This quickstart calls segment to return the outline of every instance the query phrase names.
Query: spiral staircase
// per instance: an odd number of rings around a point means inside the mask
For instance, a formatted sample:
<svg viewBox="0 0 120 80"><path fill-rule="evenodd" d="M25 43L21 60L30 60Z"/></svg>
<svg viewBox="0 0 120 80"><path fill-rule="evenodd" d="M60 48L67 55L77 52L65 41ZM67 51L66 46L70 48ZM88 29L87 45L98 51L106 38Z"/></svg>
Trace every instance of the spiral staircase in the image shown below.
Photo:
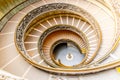
<svg viewBox="0 0 120 80"><path fill-rule="evenodd" d="M16 5L16 6L7 8L5 9L9 11L3 14L1 9L0 14L0 52L0 80L57 80L112 80L120 80L120 74L117 70L120 65L120 48L119 44L120 34L120 25L119 21L120 15L120 9L119 0L20 0L22 1L16 0L15 4L11 4L10 0L8 1L8 5ZM60 60L55 60L54 50L56 46L62 43L66 43L70 46L69 42L77 45L80 51L80 53L84 55L84 59L77 65L70 66L66 66L62 64ZM65 56L68 58L70 57ZM2 5L2 0L1 3Z"/></svg>

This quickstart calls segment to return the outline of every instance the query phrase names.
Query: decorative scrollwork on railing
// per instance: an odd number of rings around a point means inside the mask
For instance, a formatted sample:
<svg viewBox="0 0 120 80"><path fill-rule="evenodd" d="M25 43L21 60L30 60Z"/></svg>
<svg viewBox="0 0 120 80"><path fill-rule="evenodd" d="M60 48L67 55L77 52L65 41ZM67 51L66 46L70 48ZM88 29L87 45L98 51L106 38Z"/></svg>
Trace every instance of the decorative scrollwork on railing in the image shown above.
<svg viewBox="0 0 120 80"><path fill-rule="evenodd" d="M47 4L37 8L28 13L22 20L19 24L16 30L15 41L16 39L15 43L16 41L16 46L21 54L22 54L22 57L23 55L25 59L28 59L26 60L35 66L47 71L51 71L51 67L50 69L47 67L39 64L30 58L30 57L27 53L26 48L25 50L24 40L27 34L27 30L28 32L30 28L31 29L32 26L29 25L40 16L41 16L46 13L47 14L48 12L52 12L52 10L54 15L54 11L66 11L66 12L75 14L81 17L83 21L84 19L86 23L87 22L90 26L91 25L90 27L93 31L94 33L94 30L97 36L97 40L98 42L97 47L93 53L92 58L90 56L90 60L87 60L89 61L91 61L95 56L96 55L101 43L101 31L99 26L93 16L92 16L87 12L83 10L83 9L73 5L64 3L53 3L51 4ZM88 43L87 40L85 40L85 37L86 36L79 32L80 30L75 29L77 30L72 29L69 27L64 27L58 26L56 27L52 29L52 28L47 32L46 31L42 37L41 35L41 41L39 45L43 44L42 43L42 38L43 40L44 36L48 35L48 32L49 32L55 29L55 30L60 28L63 29L61 28L68 30L73 30L71 31L75 32L83 38L84 38L83 41L84 39L87 44ZM42 51L41 53L43 53ZM86 62L87 65L87 61ZM76 70L75 68L74 70Z"/></svg>

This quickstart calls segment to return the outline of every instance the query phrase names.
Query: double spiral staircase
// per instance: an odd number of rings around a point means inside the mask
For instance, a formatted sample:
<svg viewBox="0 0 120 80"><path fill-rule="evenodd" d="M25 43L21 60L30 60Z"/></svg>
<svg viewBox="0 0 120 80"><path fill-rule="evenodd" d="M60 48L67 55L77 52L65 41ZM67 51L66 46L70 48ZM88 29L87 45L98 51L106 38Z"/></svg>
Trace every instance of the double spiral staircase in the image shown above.
<svg viewBox="0 0 120 80"><path fill-rule="evenodd" d="M5 80L9 79L14 80L112 80L120 80L119 74L115 69L120 66L120 48L119 44L120 34L120 26L119 22L120 14L119 10L120 8L118 3L120 3L119 0L29 0L25 0L18 6L14 7L13 11L19 9L16 13L10 14L12 11L5 15L1 18L0 35L0 79ZM55 52L58 45L65 44L69 47L73 47L78 50L81 55L84 55L82 60L77 64L69 65L62 63L61 59L58 59ZM67 55L63 55L67 60L72 62L72 59L75 59L74 54L68 53ZM17 8L23 4L25 5L21 9Z"/></svg>

